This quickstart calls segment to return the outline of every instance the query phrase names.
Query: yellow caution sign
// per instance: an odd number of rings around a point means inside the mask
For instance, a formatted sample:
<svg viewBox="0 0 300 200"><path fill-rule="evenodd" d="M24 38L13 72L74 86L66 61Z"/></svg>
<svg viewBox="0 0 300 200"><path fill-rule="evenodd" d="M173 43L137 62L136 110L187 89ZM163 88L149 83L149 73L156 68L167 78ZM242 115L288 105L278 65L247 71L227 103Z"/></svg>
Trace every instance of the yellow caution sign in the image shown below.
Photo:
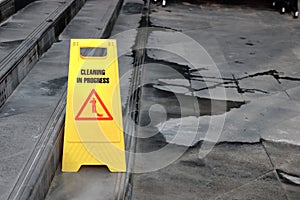
<svg viewBox="0 0 300 200"><path fill-rule="evenodd" d="M122 120L118 65L117 49L115 40L107 39L71 39L70 54L67 101L63 154L62 171L67 172L76 172L80 169L81 165L107 165L111 172L122 172L126 171L126 163L124 147L124 140ZM101 52L101 55L96 55L96 52Z"/></svg>

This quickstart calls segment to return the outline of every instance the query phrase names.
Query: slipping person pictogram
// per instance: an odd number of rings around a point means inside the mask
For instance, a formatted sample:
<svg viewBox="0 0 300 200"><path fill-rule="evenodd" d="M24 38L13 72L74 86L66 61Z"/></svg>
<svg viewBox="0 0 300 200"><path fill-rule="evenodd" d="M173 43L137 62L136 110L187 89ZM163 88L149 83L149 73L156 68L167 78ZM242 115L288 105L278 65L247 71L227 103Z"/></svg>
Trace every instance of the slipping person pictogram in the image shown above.
<svg viewBox="0 0 300 200"><path fill-rule="evenodd" d="M97 102L94 97L90 102L92 105L92 113L98 114L97 115L98 117L102 117L103 115L104 114L99 114L97 111L97 107L96 106Z"/></svg>
<svg viewBox="0 0 300 200"><path fill-rule="evenodd" d="M75 118L75 120L113 120L113 118L106 106L103 102L98 94L95 89L93 89L88 96L84 102ZM90 114L89 115L83 114L85 110L90 110L90 107L88 106L89 102L91 105L91 113L90 111L86 112ZM104 114L100 114L97 110L97 106L103 109L100 110L103 110Z"/></svg>

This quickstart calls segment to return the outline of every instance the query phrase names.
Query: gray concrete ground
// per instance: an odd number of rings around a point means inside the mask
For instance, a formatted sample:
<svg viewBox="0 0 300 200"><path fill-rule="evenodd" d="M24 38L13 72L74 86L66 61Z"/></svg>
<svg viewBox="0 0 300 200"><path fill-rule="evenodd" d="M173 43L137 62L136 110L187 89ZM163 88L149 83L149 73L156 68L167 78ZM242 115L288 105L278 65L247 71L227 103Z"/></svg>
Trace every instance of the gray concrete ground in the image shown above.
<svg viewBox="0 0 300 200"><path fill-rule="evenodd" d="M23 168L31 157L31 153L37 148L36 145L40 138L43 131L56 108L66 88L67 77L70 45L67 31L75 27L72 23L61 36L43 56L9 98L3 107L1 107L0 118L0 138L0 150L1 154L0 161L0 199L7 199L9 195L20 175L26 175L26 172L21 174ZM7 37L1 37L5 43L9 40L15 41L19 36L25 38L27 34L31 32L45 17L62 3L60 2L50 1L44 4L40 1L37 1L12 17L7 21L2 23L3 29L3 34L0 29L0 32ZM106 18L115 7L118 1L104 1L100 4L94 0L90 0L84 11L89 13L94 21L89 20L89 31L95 33L100 31L105 28L107 22ZM90 11L92 7L97 13L97 17L91 15ZM14 18L23 19L19 24ZM36 176L43 169L37 169ZM106 176L115 177L107 172L106 172ZM2 52L9 53L7 49ZM79 24L86 24L86 21ZM13 48L9 44L9 48Z"/></svg>
<svg viewBox="0 0 300 200"><path fill-rule="evenodd" d="M276 12L264 7L226 6L218 4L208 5L193 5L183 2L170 2L166 8L151 4L149 20L142 16L144 2L140 0L126 0L112 34L118 40L118 46L123 115L128 115L125 109L128 98L133 94L128 93L135 55L134 45L147 39L147 47L144 65L140 66L142 70L141 99L140 97L138 136L133 169L130 185L131 199L300 199L300 156L299 114L300 106L299 85L300 77L299 62L300 56L298 31L299 27L299 20L293 20L289 15L280 15ZM0 117L1 137L6 139L0 141L1 163L0 199L6 199L9 191L39 136L38 133L44 128L62 93L67 77L69 39L75 37L92 37L100 31L107 4L100 5L91 0L87 2L80 12L60 36L59 40L43 57L9 99L1 110ZM46 199L113 199L114 191L118 177L103 167L83 167L79 173L63 173L58 169ZM146 38L137 38L144 25L149 25Z"/></svg>
<svg viewBox="0 0 300 200"><path fill-rule="evenodd" d="M62 1L57 0L53 0L49 1L40 0L32 3L28 5L24 8L7 19L7 20L0 22L0 61L4 58L22 42L25 38L53 12L59 8L62 4Z"/></svg>
<svg viewBox="0 0 300 200"><path fill-rule="evenodd" d="M69 47L68 42L55 43L49 52L45 54L43 58L34 68L17 88L3 107L2 106L0 117L1 137L3 137L0 142L1 160L0 166L1 176L1 183L0 199L6 199L14 185L30 154L39 138L40 134L45 127L62 94L63 85L67 82L67 75L68 54L64 54L64 49Z"/></svg>
<svg viewBox="0 0 300 200"><path fill-rule="evenodd" d="M61 98L63 87L67 79L66 71L67 71L68 54L64 54L64 49L68 48L68 41L54 44L52 50L45 54L42 59L8 99L6 103L1 109L0 116L1 136L0 145L1 159L0 166L0 199L6 199L13 188L35 146L47 124L57 104L57 101ZM58 9L63 3L54 0L52 1L37 1L29 5L15 14L5 21L1 22L0 29L1 40L0 43L0 60L4 59L13 50L52 13ZM21 70L19 75L21 79Z"/></svg>
<svg viewBox="0 0 300 200"><path fill-rule="evenodd" d="M300 199L300 162L299 155L300 135L299 118L300 104L298 96L300 80L299 47L299 20L294 20L288 15L280 15L269 8L256 8L215 4L211 5L194 5L183 2L171 3L165 8L155 4L151 6L150 24L154 29L150 30L146 62L144 69L140 116L141 124L138 133L137 151L141 154L136 156L135 165L133 180L132 199Z"/></svg>

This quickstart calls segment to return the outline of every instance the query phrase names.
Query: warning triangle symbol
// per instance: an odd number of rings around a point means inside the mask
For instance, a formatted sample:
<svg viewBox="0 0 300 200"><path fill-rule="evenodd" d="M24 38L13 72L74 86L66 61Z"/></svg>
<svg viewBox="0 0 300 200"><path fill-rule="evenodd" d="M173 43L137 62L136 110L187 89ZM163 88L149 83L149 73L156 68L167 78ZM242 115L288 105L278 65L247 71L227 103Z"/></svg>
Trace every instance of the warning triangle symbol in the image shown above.
<svg viewBox="0 0 300 200"><path fill-rule="evenodd" d="M99 96L95 89L93 89L90 93L87 98L84 102L75 118L75 120L113 120L113 118L112 116Z"/></svg>

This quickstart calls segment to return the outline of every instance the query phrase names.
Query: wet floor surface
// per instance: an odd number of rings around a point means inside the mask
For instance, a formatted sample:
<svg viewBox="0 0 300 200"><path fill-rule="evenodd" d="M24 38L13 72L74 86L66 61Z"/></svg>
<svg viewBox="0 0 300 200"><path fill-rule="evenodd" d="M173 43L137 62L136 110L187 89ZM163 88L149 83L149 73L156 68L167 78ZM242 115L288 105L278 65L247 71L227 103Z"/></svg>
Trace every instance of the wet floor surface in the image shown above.
<svg viewBox="0 0 300 200"><path fill-rule="evenodd" d="M299 28L299 20L294 20L288 15L280 15L268 7L216 4L200 5L171 1L166 8L152 4L150 10L144 9L144 0L125 0L111 37L117 39L123 118L138 114L137 139L135 157L129 191L131 199L300 199L300 123L300 74L299 65L300 53L298 32ZM0 199L7 195L7 189L17 176L25 159L39 137L38 132L45 126L45 122L57 104L67 80L68 55L64 51L69 48L69 39L76 37L93 37L101 32L102 21L98 20L99 13L105 13L105 6L91 0L87 2L75 18L60 36L58 41L46 53L2 108L0 116L1 133L11 141L18 139L16 147L12 142L0 142L3 154L0 165L1 171L8 173L10 178L0 181ZM77 173L64 173L58 168L46 199L113 199L118 179L117 174L109 173L107 168L85 166ZM134 67L142 68L141 84L137 90L129 91ZM141 92L139 110L127 110L128 99L137 92ZM0 48L10 51L25 39L20 37L11 41L7 38L0 43ZM147 41L143 65L137 66L138 45ZM1 24L3 29L21 26L21 23L13 23L13 18ZM142 29L148 27L146 35ZM143 15L149 11L149 18Z"/></svg>
<svg viewBox="0 0 300 200"><path fill-rule="evenodd" d="M300 195L299 172L299 154L300 138L298 121L300 112L299 91L300 80L299 59L299 20L294 20L288 15L280 15L269 7L256 8L236 5L225 6L221 4L203 5L175 2L171 2L166 8L152 4L148 27L150 27L147 44L147 53L143 70L142 96L140 102L140 125L138 129L137 152L134 169L136 173L132 179L132 199L298 199Z"/></svg>

